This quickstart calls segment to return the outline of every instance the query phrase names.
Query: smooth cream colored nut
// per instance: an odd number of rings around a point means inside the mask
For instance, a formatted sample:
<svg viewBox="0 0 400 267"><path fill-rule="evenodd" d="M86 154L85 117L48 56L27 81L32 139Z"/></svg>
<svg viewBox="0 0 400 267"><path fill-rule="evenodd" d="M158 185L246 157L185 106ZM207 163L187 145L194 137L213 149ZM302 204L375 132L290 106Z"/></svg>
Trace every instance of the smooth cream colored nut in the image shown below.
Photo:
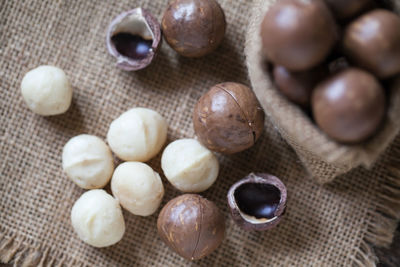
<svg viewBox="0 0 400 267"><path fill-rule="evenodd" d="M125 162L117 167L113 175L111 182L111 189L113 194L122 206L130 212L136 215L147 216L153 214L159 206L164 195L164 188L160 177L158 173L154 172L152 168L145 164L140 162Z"/></svg>
<svg viewBox="0 0 400 267"><path fill-rule="evenodd" d="M111 178L114 168L114 164L111 151L104 141L97 137L92 135L82 134L72 138L64 145L62 156L62 166L68 177L81 188L88 189L102 188L108 183Z"/></svg>
<svg viewBox="0 0 400 267"><path fill-rule="evenodd" d="M125 231L125 224L121 208L117 200L103 190L99 189L96 189L85 192L75 203L72 208L71 217L72 225L79 238L90 245L97 247L104 247L112 245L121 240Z"/></svg>
<svg viewBox="0 0 400 267"><path fill-rule="evenodd" d="M218 175L219 169L219 164L217 159L213 153L194 139L180 139L182 140L177 140L169 144L164 150L161 161L162 168L166 177L174 187L184 192L201 192L209 188L215 181Z"/></svg>
<svg viewBox="0 0 400 267"><path fill-rule="evenodd" d="M27 105L34 113L45 116L61 114L67 111L71 103L73 91L72 87L64 71L58 67L50 66L40 66L25 74L21 84L21 90L23 98Z"/></svg>
<svg viewBox="0 0 400 267"><path fill-rule="evenodd" d="M113 152L121 159L127 161L136 161L145 162L152 158L160 151L166 140L167 136L167 124L164 118L160 114L153 110L145 108L133 108L123 113L111 123L107 136L107 140Z"/></svg>

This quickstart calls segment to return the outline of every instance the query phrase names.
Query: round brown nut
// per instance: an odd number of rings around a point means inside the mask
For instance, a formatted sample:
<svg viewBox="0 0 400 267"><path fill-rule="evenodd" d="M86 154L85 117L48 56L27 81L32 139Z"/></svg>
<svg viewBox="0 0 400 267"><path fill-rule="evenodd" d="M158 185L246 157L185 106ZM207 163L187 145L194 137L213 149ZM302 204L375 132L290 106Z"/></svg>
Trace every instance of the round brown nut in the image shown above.
<svg viewBox="0 0 400 267"><path fill-rule="evenodd" d="M262 231L267 230L277 225L283 217L286 206L287 191L285 185L277 177L264 173L257 174L251 173L246 177L231 186L227 196L229 206L231 210L231 214L233 219L237 225L245 230L251 230Z"/></svg>
<svg viewBox="0 0 400 267"><path fill-rule="evenodd" d="M130 71L134 71L142 69L148 66L152 62L161 43L161 31L159 23L146 9L136 8L122 13L113 20L110 25L107 32L107 47L110 54L116 58L118 67L124 70Z"/></svg>
<svg viewBox="0 0 400 267"><path fill-rule="evenodd" d="M334 140L345 143L357 143L365 140L375 133L383 119L385 111L385 97L384 90L374 76L362 70L354 68L349 68L329 78L317 86L312 95L312 109L317 125Z"/></svg>
<svg viewBox="0 0 400 267"><path fill-rule="evenodd" d="M200 57L210 53L218 47L222 41L225 33L226 25L225 16L223 11L219 4L214 0L173 0L169 5L163 16L162 23L162 29L167 43L177 52L181 55L187 57Z"/></svg>
<svg viewBox="0 0 400 267"><path fill-rule="evenodd" d="M198 260L208 255L218 248L225 236L225 219L217 207L214 203L196 194L185 194L171 200L164 206L159 215L157 223L158 232L160 237L167 245L171 249L186 259L191 260Z"/></svg>
<svg viewBox="0 0 400 267"><path fill-rule="evenodd" d="M292 72L282 66L274 66L273 73L274 82L279 90L290 100L295 103L304 107L309 107L311 100L311 95L314 88L323 78L327 76L328 71L326 66L322 65L308 71L298 72Z"/></svg>
<svg viewBox="0 0 400 267"><path fill-rule="evenodd" d="M195 107L193 115L193 122L195 131L201 143L211 150L227 154L236 153L252 147L262 133L264 126L264 112L252 90L247 86L237 83L228 82L215 85L205 94L200 98Z"/></svg>
<svg viewBox="0 0 400 267"><path fill-rule="evenodd" d="M335 44L337 37L337 26L330 11L324 3L320 0L309 0L305 1L297 0L283 0L278 2L269 9L265 15L261 27L262 49L264 56L277 65L281 65L292 71L301 71L309 69L321 63L329 53Z"/></svg>
<svg viewBox="0 0 400 267"><path fill-rule="evenodd" d="M325 0L327 4L331 9L333 13L337 19L342 21L350 19L358 15L365 10L373 5L373 2L370 0Z"/></svg>
<svg viewBox="0 0 400 267"><path fill-rule="evenodd" d="M350 24L345 31L343 42L343 48L346 55L354 64L371 72L380 78L387 78L400 72L400 17L389 11L381 9L377 9L362 16Z"/></svg>

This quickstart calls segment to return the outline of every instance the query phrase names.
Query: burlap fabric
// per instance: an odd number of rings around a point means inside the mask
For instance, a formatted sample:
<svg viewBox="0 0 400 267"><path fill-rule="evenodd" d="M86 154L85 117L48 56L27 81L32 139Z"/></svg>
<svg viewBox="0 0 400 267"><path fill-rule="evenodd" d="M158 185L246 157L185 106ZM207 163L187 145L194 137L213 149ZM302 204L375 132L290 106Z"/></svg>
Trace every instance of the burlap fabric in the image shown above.
<svg viewBox="0 0 400 267"><path fill-rule="evenodd" d="M400 190L399 171L400 139L385 153L371 171L359 168L327 185L319 185L307 175L295 153L267 119L264 134L253 148L240 154L229 156L219 156L221 171L217 183L202 195L214 201L226 216L227 234L222 246L209 257L194 263L187 262L172 252L161 242L156 230L157 213L149 217L134 216L125 211L126 233L122 241L112 247L99 249L88 246L78 239L71 226L70 211L74 202L83 192L66 177L61 168L61 150L69 138L84 132L105 138L110 122L127 109L137 106L152 108L160 112L169 123L169 141L179 138L194 136L191 120L191 113L196 101L211 85L226 81L235 81L248 84L243 51L250 13L253 1L238 1L220 0L228 22L227 35L221 47L213 54L201 59L187 59L179 57L164 43L158 57L149 68L134 74L115 69L113 58L106 53L105 29L113 17L123 11L140 5L149 9L160 19L168 1L55 1L0 1L0 85L0 261L13 263L17 266L253 266L357 266L374 265L375 259L370 244L386 245L390 243L400 208ZM286 217L277 228L267 232L245 232L236 227L229 216L226 194L231 184L252 171L268 172L280 177L287 185L288 197ZM65 115L52 117L40 117L28 110L20 96L20 82L25 72L40 64L54 64L64 69L70 78L75 89L72 107ZM180 193L172 188L163 176L166 193L163 204ZM148 163L160 173L160 155Z"/></svg>
<svg viewBox="0 0 400 267"><path fill-rule="evenodd" d="M291 103L275 89L270 76L267 72L261 51L260 25L265 13L276 0L255 0L253 13L247 34L246 47L247 64L251 83L256 94L270 119L286 141L291 145L307 169L316 180L321 183L329 182L337 176L346 172L360 165L369 168L374 164L381 154L394 139L399 131L400 127L400 84L392 85L391 93L386 118L381 128L375 136L362 144L354 145L345 145L335 142L322 132L309 117L297 106ZM400 1L392 1L395 11L400 14Z"/></svg>

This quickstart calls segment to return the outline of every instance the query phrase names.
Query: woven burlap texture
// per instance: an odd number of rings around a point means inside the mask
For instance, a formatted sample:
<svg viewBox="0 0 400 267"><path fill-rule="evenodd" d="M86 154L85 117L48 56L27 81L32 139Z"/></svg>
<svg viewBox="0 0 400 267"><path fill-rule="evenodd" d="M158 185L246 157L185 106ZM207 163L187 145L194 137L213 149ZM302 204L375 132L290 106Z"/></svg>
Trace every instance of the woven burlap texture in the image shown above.
<svg viewBox="0 0 400 267"><path fill-rule="evenodd" d="M148 217L135 216L124 211L126 234L118 244L108 248L93 248L79 240L71 227L70 210L75 200L84 192L66 177L61 168L61 153L63 145L73 136L83 133L94 134L104 139L112 120L128 109L139 106L155 109L165 117L169 125L168 142L182 137L194 137L191 114L197 99L213 85L225 81L234 81L248 84L244 52L245 37L253 1L219 1L225 11L228 24L226 37L220 48L213 54L201 59L187 59L180 57L164 43L158 56L151 66L137 73L128 73L115 68L113 58L107 54L105 40L107 24L120 12L139 6L145 7L160 19L168 1L141 0L115 1L0 1L0 115L0 262L12 262L17 266L243 266L357 266L374 265L375 259L370 244L386 245L390 243L399 213L399 169L400 139L387 151L371 171L357 169L327 185L319 185L307 175L295 153L280 136L270 122L266 121L264 134L254 147L242 153L230 156L218 155L222 169L217 182L202 195L214 201L226 217L226 238L220 248L205 259L192 263L184 260L168 249L158 237L156 227L157 213ZM287 186L288 196L286 216L278 227L268 232L246 232L236 227L229 216L226 195L231 184L253 171L270 173L280 177ZM74 87L73 103L67 114L51 117L41 117L28 110L20 95L20 81L28 70L42 64L51 64L64 68ZM172 188L162 174L166 192L162 205L181 193ZM161 174L159 155L148 163Z"/></svg>
<svg viewBox="0 0 400 267"><path fill-rule="evenodd" d="M331 182L335 177L361 165L370 168L396 136L400 128L400 84L393 86L388 104L389 108L383 125L376 135L368 141L358 145L345 145L337 143L325 135L300 108L290 102L276 90L266 70L261 50L260 25L265 13L276 0L254 0L254 9L247 34L245 51L247 58L247 64L251 83L256 94L270 119L281 134L297 153L300 159L311 174L319 183ZM400 1L395 1L396 10L400 15Z"/></svg>

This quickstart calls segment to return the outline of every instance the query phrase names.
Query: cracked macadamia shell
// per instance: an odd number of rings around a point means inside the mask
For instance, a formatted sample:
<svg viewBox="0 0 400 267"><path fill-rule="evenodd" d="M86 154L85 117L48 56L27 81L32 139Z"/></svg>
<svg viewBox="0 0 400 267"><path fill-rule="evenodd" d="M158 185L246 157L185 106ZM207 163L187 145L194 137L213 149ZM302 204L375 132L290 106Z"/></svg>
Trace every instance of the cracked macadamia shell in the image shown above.
<svg viewBox="0 0 400 267"><path fill-rule="evenodd" d="M227 195L228 204L231 210L232 218L237 225L245 230L249 230L262 231L270 229L277 225L281 220L285 210L286 206L287 191L285 186L280 179L272 175L264 173L251 174L240 180L231 186Z"/></svg>
<svg viewBox="0 0 400 267"><path fill-rule="evenodd" d="M72 100L73 90L68 78L63 70L57 67L43 65L31 70L24 75L21 85L21 92L24 100L30 110L37 114L45 116L62 114L67 111L70 106Z"/></svg>
<svg viewBox="0 0 400 267"><path fill-rule="evenodd" d="M123 113L111 123L107 136L107 140L112 151L121 159L127 161L136 161L145 162L151 159L160 151L166 140L167 136L167 124L164 118L160 114L153 110L145 108L133 108Z"/></svg>
<svg viewBox="0 0 400 267"><path fill-rule="evenodd" d="M164 188L160 176L152 168L145 164L140 162L124 162L116 168L111 181L111 189L114 196L119 202L121 206L133 214L143 216L147 216L153 214L159 206L164 195Z"/></svg>
<svg viewBox="0 0 400 267"><path fill-rule="evenodd" d="M164 206L159 215L157 223L157 227L160 238L167 244L169 248L177 253L184 258L190 260L198 260L210 254L219 247L223 240L225 235L225 220L218 208L214 203L196 194L185 194L171 200Z"/></svg>
<svg viewBox="0 0 400 267"><path fill-rule="evenodd" d="M99 189L95 189L83 193L79 199L74 204L72 208L71 215L72 226L80 239L86 243L95 247L104 247L113 245L122 239L125 231L125 224L121 208L117 200L103 190Z"/></svg>
<svg viewBox="0 0 400 267"><path fill-rule="evenodd" d="M214 86L198 100L193 113L193 122L195 131L201 143L211 150L227 154L236 153L252 147L262 133L264 128L264 112L253 91L248 87L242 84L230 82L226 82Z"/></svg>
<svg viewBox="0 0 400 267"><path fill-rule="evenodd" d="M88 189L102 188L107 184L111 177L114 169L114 164L111 151L104 141L97 137L92 135L83 134L71 138L65 145L62 154L62 166L68 177L81 188Z"/></svg>
<svg viewBox="0 0 400 267"><path fill-rule="evenodd" d="M115 57L117 61L116 66L124 70L133 71L142 69L148 66L152 62L161 43L161 31L159 23L156 19L148 10L141 8L136 8L122 13L113 20L110 25L107 32L107 47L110 54Z"/></svg>
<svg viewBox="0 0 400 267"><path fill-rule="evenodd" d="M209 188L215 181L218 175L219 169L219 164L217 159L214 154L195 139L180 139L169 144L165 149L162 155L161 164L162 169L166 177L172 185L181 191L186 192L202 192Z"/></svg>
<svg viewBox="0 0 400 267"><path fill-rule="evenodd" d="M201 57L214 51L219 46L223 39L225 34L226 26L225 16L223 11L219 4L214 0L172 0L164 14L162 21L162 28L164 36L168 44L177 52L181 55L187 57Z"/></svg>

